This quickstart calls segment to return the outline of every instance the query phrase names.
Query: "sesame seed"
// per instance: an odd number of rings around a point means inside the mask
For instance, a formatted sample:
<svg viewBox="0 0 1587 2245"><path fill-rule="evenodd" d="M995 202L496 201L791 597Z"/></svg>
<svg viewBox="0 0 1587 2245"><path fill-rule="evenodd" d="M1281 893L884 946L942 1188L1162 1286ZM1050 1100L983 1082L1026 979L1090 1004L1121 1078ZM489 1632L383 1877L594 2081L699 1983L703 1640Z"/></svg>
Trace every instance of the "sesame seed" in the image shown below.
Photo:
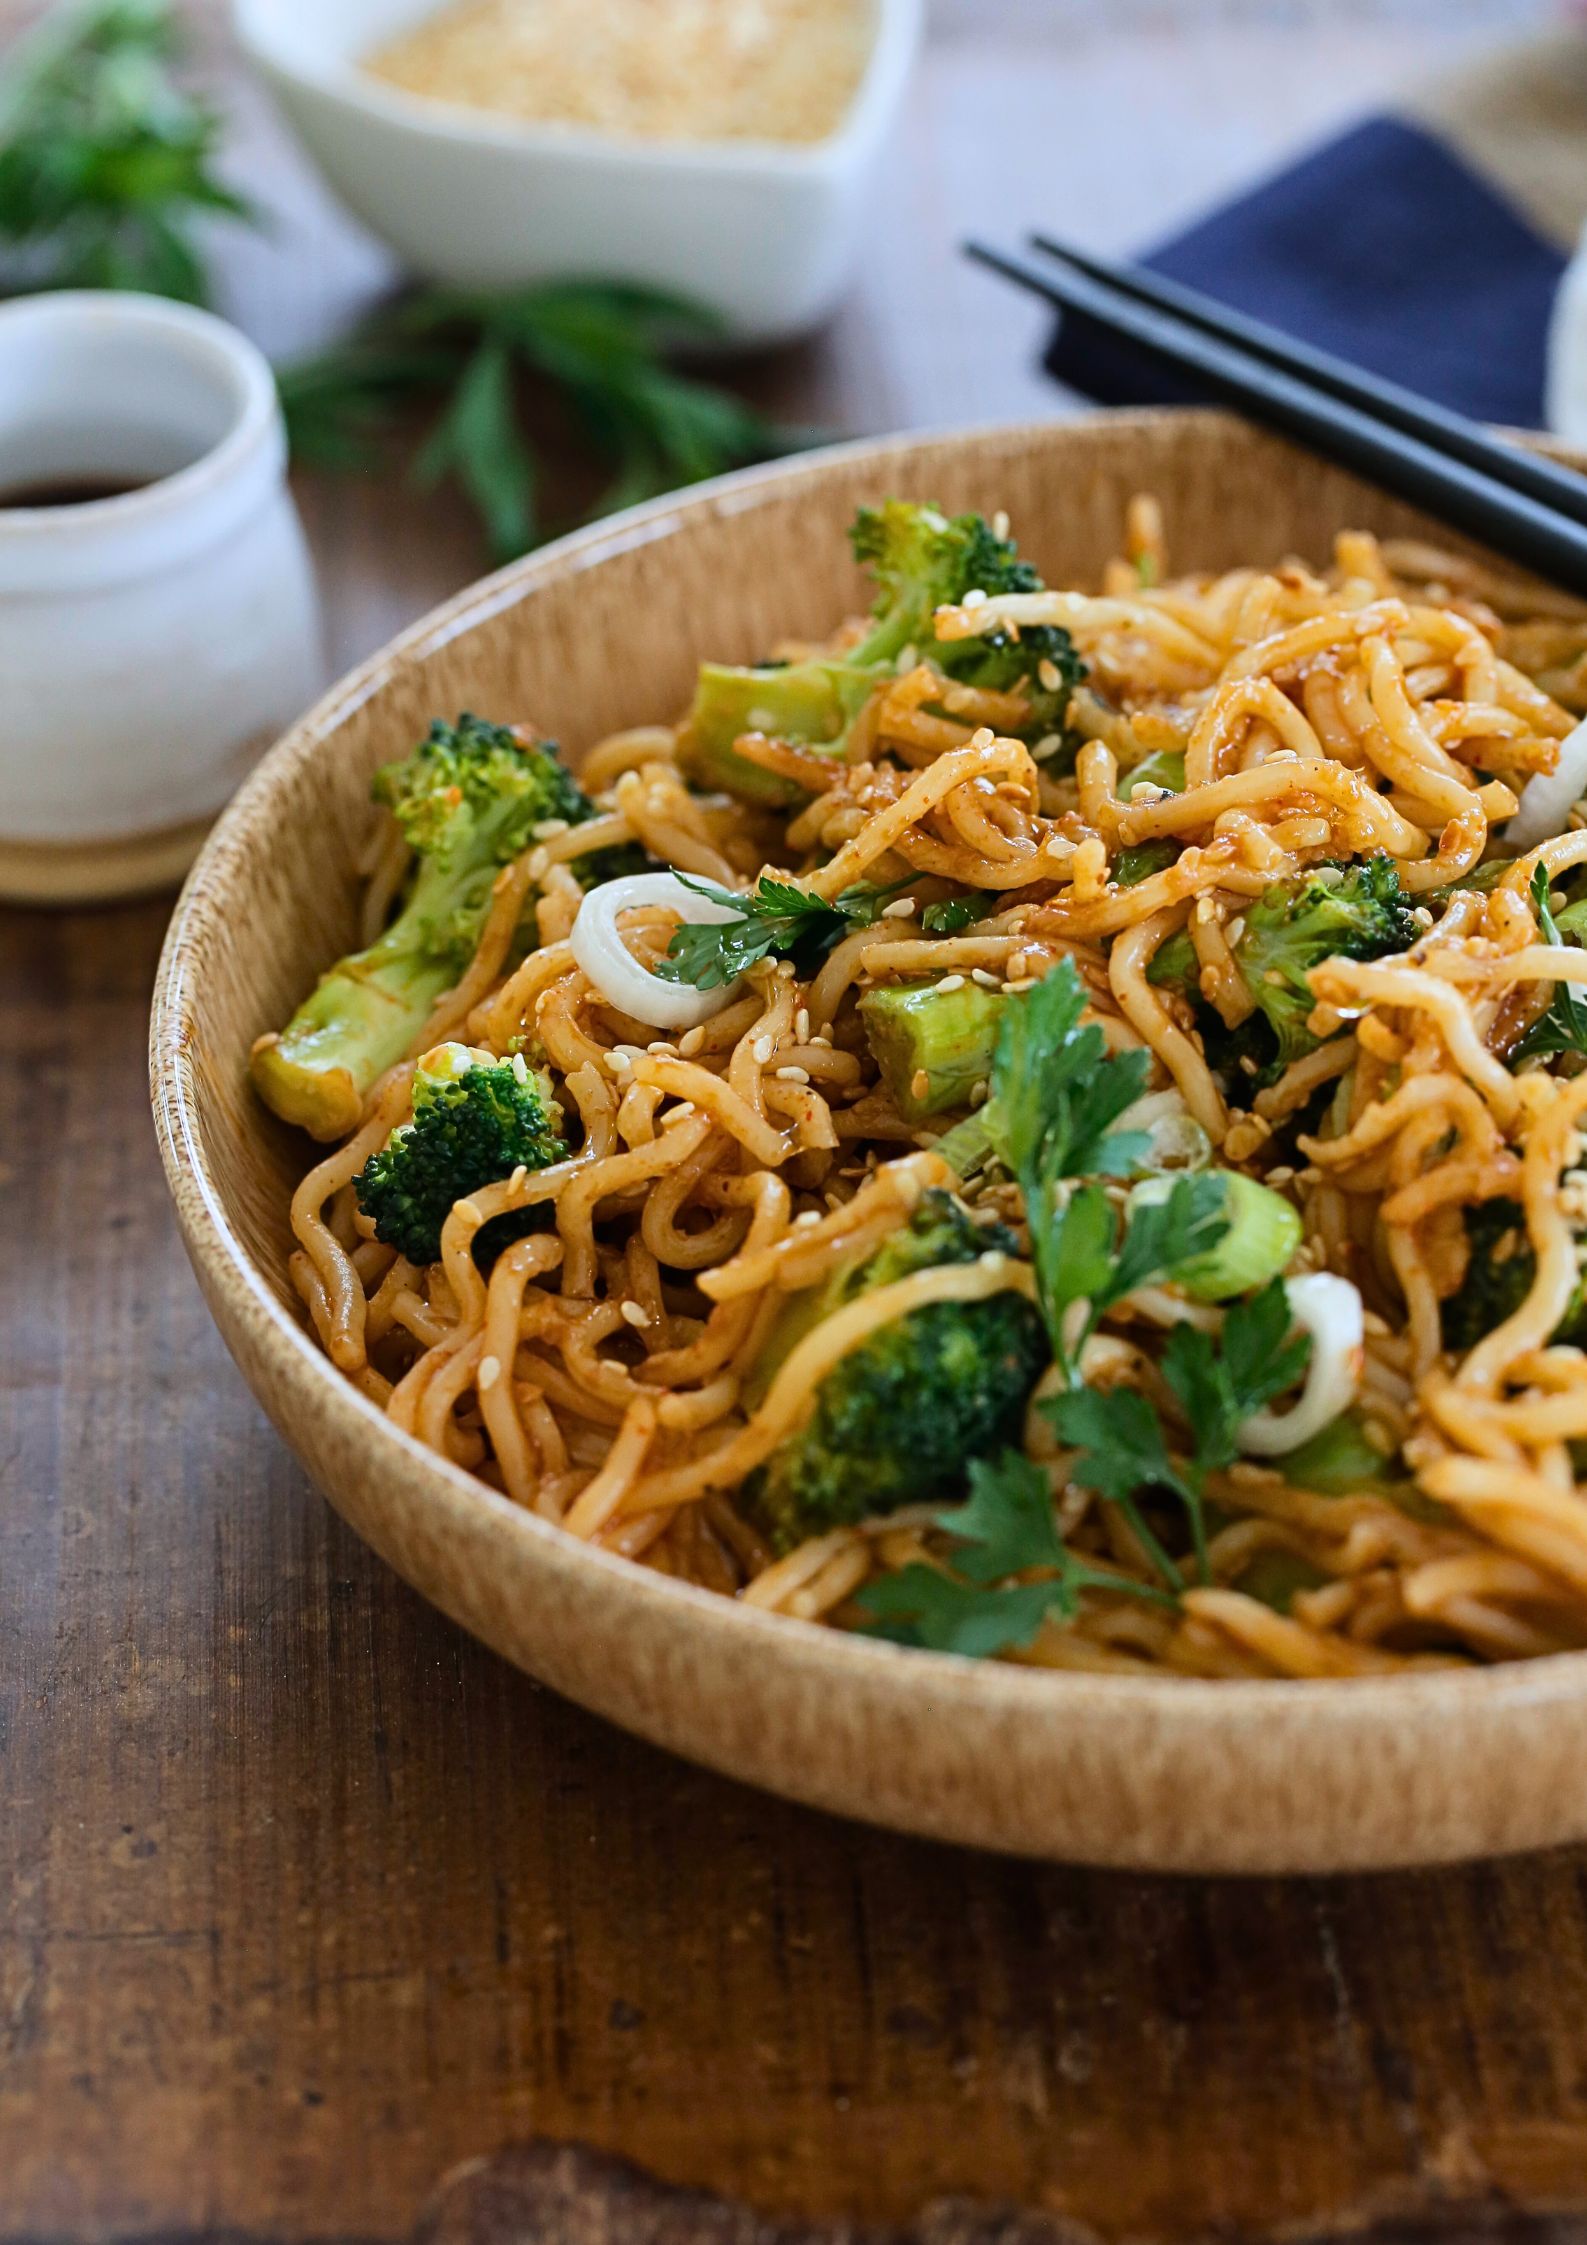
<svg viewBox="0 0 1587 2245"><path fill-rule="evenodd" d="M570 831L570 823L567 819L551 818L536 823L531 829L532 837L538 841L547 841Z"/></svg>
<svg viewBox="0 0 1587 2245"><path fill-rule="evenodd" d="M965 982L965 977L961 974L953 974L943 979L937 986L939 994L947 994L962 988Z"/></svg>
<svg viewBox="0 0 1587 2245"><path fill-rule="evenodd" d="M478 1391L483 1394L492 1389L500 1379L502 1367L498 1358L493 1355L486 1355L480 1361L477 1373L476 1384Z"/></svg>
<svg viewBox="0 0 1587 2245"><path fill-rule="evenodd" d="M971 970L971 979L982 988L994 990L1001 988L1000 979L987 969L978 967Z"/></svg>
<svg viewBox="0 0 1587 2245"><path fill-rule="evenodd" d="M972 1109L976 1109L985 1104L990 1092L989 1082L985 1079L979 1079L972 1088L969 1099L969 1104Z"/></svg>
<svg viewBox="0 0 1587 2245"><path fill-rule="evenodd" d="M981 588L972 588L965 593L960 605L966 610L978 608L986 604L989 595Z"/></svg>
<svg viewBox="0 0 1587 2245"><path fill-rule="evenodd" d="M705 1032L703 1026L697 1026L688 1030L679 1041L678 1048L680 1055L691 1056L699 1051L704 1042Z"/></svg>
<svg viewBox="0 0 1587 2245"><path fill-rule="evenodd" d="M658 1040L649 1044L645 1049L648 1055L670 1057L675 1056L675 1048L668 1040Z"/></svg>
<svg viewBox="0 0 1587 2245"><path fill-rule="evenodd" d="M923 1099L929 1091L930 1081L927 1071L923 1068L919 1068L912 1075L910 1086L911 1096L917 1100Z"/></svg>
<svg viewBox="0 0 1587 2245"><path fill-rule="evenodd" d="M801 1043L808 1040L810 1032L810 1019L807 1007L801 1006L795 1015L795 1039Z"/></svg>
<svg viewBox="0 0 1587 2245"><path fill-rule="evenodd" d="M752 1049L752 1056L757 1064L763 1066L771 1060L776 1049L775 1039L768 1035L757 1039Z"/></svg>
<svg viewBox="0 0 1587 2245"><path fill-rule="evenodd" d="M454 1204L452 1213L461 1217L469 1228L476 1228L485 1221L483 1213L471 1199L461 1199Z"/></svg>
<svg viewBox="0 0 1587 2245"><path fill-rule="evenodd" d="M1009 534L1010 524L1008 513L1002 508L994 513L991 524L994 537L1000 540L1006 540Z"/></svg>
<svg viewBox="0 0 1587 2245"><path fill-rule="evenodd" d="M1063 745L1063 736L1056 731L1043 736L1038 740L1031 751L1033 760L1039 764L1052 758Z"/></svg>
<svg viewBox="0 0 1587 2245"><path fill-rule="evenodd" d="M819 1032L811 1035L808 1040L813 1048L829 1050L833 1049L833 1041L830 1035L824 1032Z"/></svg>
<svg viewBox="0 0 1587 2245"><path fill-rule="evenodd" d="M651 1323L649 1314L637 1301L625 1300L620 1304L620 1315L634 1329L644 1329Z"/></svg>
<svg viewBox="0 0 1587 2245"><path fill-rule="evenodd" d="M513 1171L508 1181L510 1189L516 1191L521 1189L526 1180L528 1173L526 1165L520 1164Z"/></svg>
<svg viewBox="0 0 1587 2245"><path fill-rule="evenodd" d="M818 1211L811 1210L805 1210L794 1217L793 1224L794 1228L806 1229L820 1223L822 1219Z"/></svg>
<svg viewBox="0 0 1587 2245"><path fill-rule="evenodd" d="M899 920L907 920L913 918L917 909L916 900L901 897L883 908L882 917L886 919Z"/></svg>
<svg viewBox="0 0 1587 2245"><path fill-rule="evenodd" d="M895 671L898 676L905 676L916 667L918 660L918 650L912 642L905 645L899 652L895 660Z"/></svg>
<svg viewBox="0 0 1587 2245"><path fill-rule="evenodd" d="M796 1065L782 1065L774 1071L775 1079L808 1085L810 1079L808 1071Z"/></svg>
<svg viewBox="0 0 1587 2245"><path fill-rule="evenodd" d="M1038 678L1041 685L1050 692L1058 691L1062 684L1062 679L1056 665L1047 658L1043 658L1038 665Z"/></svg>

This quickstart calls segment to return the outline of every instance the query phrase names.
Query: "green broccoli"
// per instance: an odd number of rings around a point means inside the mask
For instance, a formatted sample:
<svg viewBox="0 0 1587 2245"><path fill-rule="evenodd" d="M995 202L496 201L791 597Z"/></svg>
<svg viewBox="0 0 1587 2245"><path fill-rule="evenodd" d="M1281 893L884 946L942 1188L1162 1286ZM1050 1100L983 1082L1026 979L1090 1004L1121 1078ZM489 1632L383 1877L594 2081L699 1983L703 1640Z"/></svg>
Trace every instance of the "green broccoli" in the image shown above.
<svg viewBox="0 0 1587 2245"><path fill-rule="evenodd" d="M1307 977L1329 957L1367 960L1409 949L1421 932L1401 891L1395 861L1380 854L1355 865L1322 867L1272 886L1246 910L1233 955L1257 1011L1239 1031L1228 1033L1209 1008L1202 1009L1203 1029L1209 1060L1224 1068L1239 1067L1267 1082L1319 1043L1308 1022L1315 1003ZM1190 935L1183 931L1159 949L1147 977L1200 1003L1199 965Z"/></svg>
<svg viewBox="0 0 1587 2245"><path fill-rule="evenodd" d="M403 907L378 941L332 966L279 1035L263 1035L252 1050L252 1076L259 1093L276 1113L322 1140L339 1138L356 1126L369 1090L381 1074L410 1050L438 997L455 984L476 949L498 871L526 848L543 821L583 823L596 809L559 760L554 744L526 744L513 732L464 713L454 726L437 722L412 756L378 771L371 792L392 810L417 858ZM594 878L606 878L606 868L586 864Z"/></svg>
<svg viewBox="0 0 1587 2245"><path fill-rule="evenodd" d="M936 981L878 985L860 997L859 1011L870 1048L898 1113L907 1121L919 1122L944 1111L968 1105L975 1087L988 1081L1005 997L1002 989L990 989L960 976L954 989Z"/></svg>
<svg viewBox="0 0 1587 2245"><path fill-rule="evenodd" d="M948 518L934 507L891 499L878 508L861 510L850 532L856 558L874 571L879 589L870 630L842 656L816 656L795 663L752 666L703 665L680 749L693 777L756 802L784 803L795 793L787 782L737 756L733 743L745 731L763 731L838 756L850 726L876 686L895 674L900 656L912 647L953 681L977 687L1023 691L1029 710L1019 734L1033 742L1061 730L1070 691L1084 671L1067 632L1045 624L939 644L933 620L938 606L959 604L972 589L991 595L1041 590L1038 572L977 513Z"/></svg>
<svg viewBox="0 0 1587 2245"><path fill-rule="evenodd" d="M915 1502L958 1497L970 1461L1017 1437L1023 1409L1048 1355L1040 1314L1024 1297L1009 1290L972 1303L928 1304L876 1332L837 1363L818 1387L812 1415L745 1484L744 1507L780 1551L807 1537ZM812 1293L792 1298L775 1328L758 1371L761 1390L803 1334L857 1295L933 1266L971 1262L990 1251L1016 1253L1016 1238L1001 1226L980 1226L953 1194L935 1190L923 1196L910 1221L877 1252Z"/></svg>
<svg viewBox="0 0 1587 2245"><path fill-rule="evenodd" d="M1494 1198L1469 1207L1463 1212L1470 1253L1465 1279L1458 1291L1441 1304L1443 1342L1448 1350L1463 1355L1514 1313L1530 1292L1536 1273L1536 1257L1530 1245L1522 1207L1508 1198ZM1587 1290L1580 1276L1553 1340L1579 1346L1587 1339Z"/></svg>
<svg viewBox="0 0 1587 2245"><path fill-rule="evenodd" d="M517 1168L541 1169L563 1159L569 1149L558 1133L560 1114L546 1077L530 1070L520 1054L501 1060L455 1041L436 1047L419 1062L414 1081L412 1122L401 1124L353 1180L360 1210L374 1222L375 1236L421 1266L439 1257L441 1230L455 1203L481 1187L509 1178ZM475 1261L486 1270L505 1246L550 1220L548 1203L491 1218L477 1233L474 1244Z"/></svg>

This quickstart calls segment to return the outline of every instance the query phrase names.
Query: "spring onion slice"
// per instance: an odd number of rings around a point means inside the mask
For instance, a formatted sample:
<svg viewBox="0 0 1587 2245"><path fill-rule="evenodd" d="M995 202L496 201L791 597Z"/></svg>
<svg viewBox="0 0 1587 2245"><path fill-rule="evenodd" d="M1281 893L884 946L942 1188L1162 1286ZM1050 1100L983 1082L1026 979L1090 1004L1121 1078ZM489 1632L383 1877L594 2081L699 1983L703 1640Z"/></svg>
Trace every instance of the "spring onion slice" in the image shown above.
<svg viewBox="0 0 1587 2245"><path fill-rule="evenodd" d="M1528 851L1566 831L1571 810L1587 793L1587 719L1561 741L1555 771L1534 773L1521 791L1518 808L1503 830L1504 845L1517 852Z"/></svg>
<svg viewBox="0 0 1587 2245"><path fill-rule="evenodd" d="M742 986L740 981L707 991L658 978L640 963L626 947L617 925L619 914L639 906L663 906L689 924L717 924L739 917L734 907L719 904L685 885L673 872L630 875L597 886L585 894L571 931L571 946L575 959L603 998L618 1011L657 1029L685 1030L703 1023L733 1001Z"/></svg>
<svg viewBox="0 0 1587 2245"><path fill-rule="evenodd" d="M1311 1334L1312 1347L1301 1397L1293 1407L1280 1415L1264 1408L1243 1421L1238 1431L1241 1449L1256 1456L1275 1457L1290 1452L1313 1438L1353 1402L1360 1382L1364 1356L1364 1315L1361 1297L1352 1283L1330 1273L1312 1273L1285 1281L1285 1291L1295 1324Z"/></svg>

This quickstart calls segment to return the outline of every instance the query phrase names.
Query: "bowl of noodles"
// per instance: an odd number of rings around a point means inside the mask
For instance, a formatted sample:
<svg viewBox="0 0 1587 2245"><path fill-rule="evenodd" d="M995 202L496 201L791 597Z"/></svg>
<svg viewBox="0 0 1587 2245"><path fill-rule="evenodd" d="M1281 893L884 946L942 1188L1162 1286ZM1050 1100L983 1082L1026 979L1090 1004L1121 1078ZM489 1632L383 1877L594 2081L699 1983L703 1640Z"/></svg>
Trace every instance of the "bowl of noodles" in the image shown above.
<svg viewBox="0 0 1587 2245"><path fill-rule="evenodd" d="M729 479L580 533L469 590L349 677L267 756L214 831L174 915L156 995L151 1057L159 1137L186 1242L227 1344L279 1430L354 1529L448 1614L554 1688L675 1751L795 1798L926 1835L1031 1854L1176 1870L1326 1870L1449 1860L1587 1835L1587 1505L1575 1477L1587 1420L1582 1294L1587 1096L1587 617L1547 588L1517 582L1388 497L1220 414L1150 413L847 447Z"/></svg>

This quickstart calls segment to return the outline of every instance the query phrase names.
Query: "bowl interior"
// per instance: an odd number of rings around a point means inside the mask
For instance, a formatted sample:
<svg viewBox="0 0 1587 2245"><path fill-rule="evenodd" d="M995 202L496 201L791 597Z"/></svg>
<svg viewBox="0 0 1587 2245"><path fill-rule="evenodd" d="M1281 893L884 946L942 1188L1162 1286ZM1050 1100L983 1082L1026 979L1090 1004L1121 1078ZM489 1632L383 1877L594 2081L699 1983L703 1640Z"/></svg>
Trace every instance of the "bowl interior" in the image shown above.
<svg viewBox="0 0 1587 2245"><path fill-rule="evenodd" d="M266 758L214 832L177 909L162 970L152 1054L164 1152L190 1249L231 1346L279 1425L356 1528L445 1609L559 1689L698 1759L833 1808L981 1844L1177 1868L1319 1868L1430 1860L1587 1834L1578 1758L1587 1655L1475 1673L1316 1686L1045 1675L906 1652L771 1618L586 1550L410 1443L346 1386L307 1340L286 1272L288 1199L314 1150L262 1112L245 1082L251 1039L283 1021L326 963L350 945L371 772L413 743L436 713L530 721L578 755L608 730L672 715L686 700L699 656L753 659L779 637L826 631L863 597L844 534L857 505L892 493L1007 514L1021 544L1054 584L1092 583L1118 544L1125 501L1142 488L1163 500L1175 568L1323 557L1341 527L1446 538L1412 509L1219 414L1156 413L850 447L739 476L580 534L467 591L342 683Z"/></svg>

